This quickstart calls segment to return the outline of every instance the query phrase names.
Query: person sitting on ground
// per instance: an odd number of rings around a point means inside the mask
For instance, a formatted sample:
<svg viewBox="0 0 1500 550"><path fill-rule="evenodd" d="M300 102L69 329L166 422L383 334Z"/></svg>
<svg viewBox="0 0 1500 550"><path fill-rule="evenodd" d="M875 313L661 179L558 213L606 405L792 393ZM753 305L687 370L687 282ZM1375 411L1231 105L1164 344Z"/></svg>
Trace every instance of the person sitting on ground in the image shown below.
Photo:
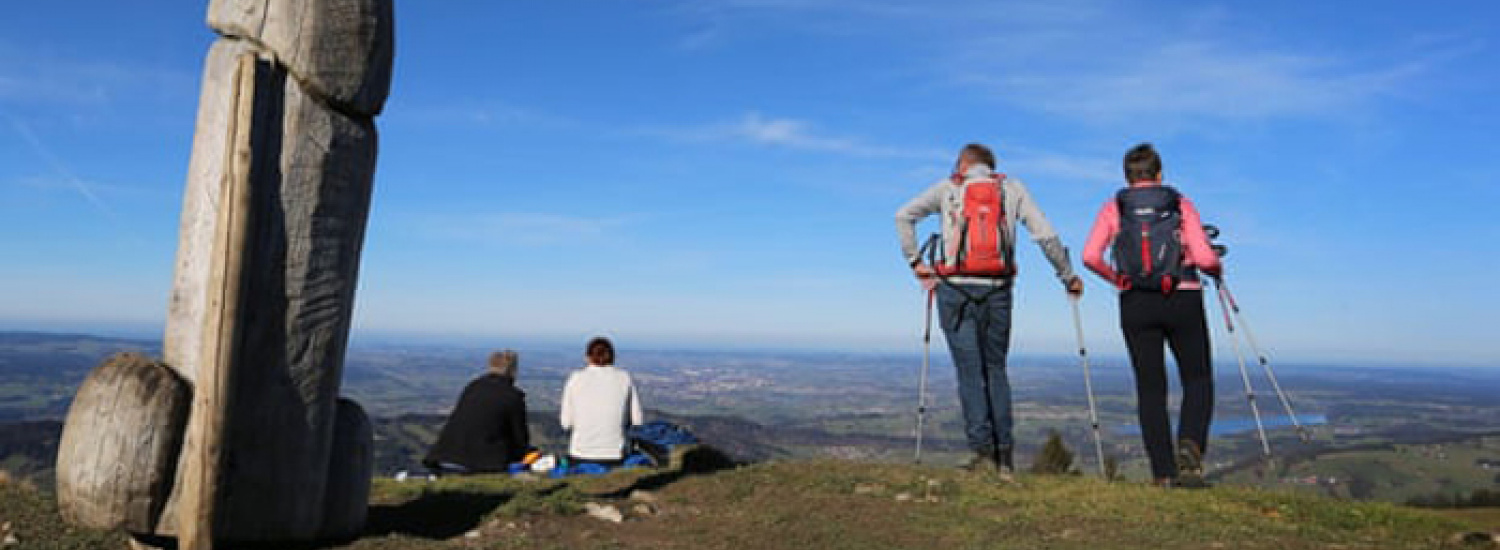
<svg viewBox="0 0 1500 550"><path fill-rule="evenodd" d="M487 372L469 383L465 388L435 443L422 463L436 473L477 473L506 471L509 464L522 460L529 448L529 437L526 413L525 393L514 385L518 369L518 353L508 349L490 354Z"/></svg>
<svg viewBox="0 0 1500 550"><path fill-rule="evenodd" d="M628 372L615 366L615 350L608 338L596 337L587 343L585 357L587 366L571 373L565 384L561 401L560 422L564 430L571 430L567 457L573 463L591 463L612 467L620 465L627 452L626 430L631 426L641 425L644 421L640 397Z"/></svg>

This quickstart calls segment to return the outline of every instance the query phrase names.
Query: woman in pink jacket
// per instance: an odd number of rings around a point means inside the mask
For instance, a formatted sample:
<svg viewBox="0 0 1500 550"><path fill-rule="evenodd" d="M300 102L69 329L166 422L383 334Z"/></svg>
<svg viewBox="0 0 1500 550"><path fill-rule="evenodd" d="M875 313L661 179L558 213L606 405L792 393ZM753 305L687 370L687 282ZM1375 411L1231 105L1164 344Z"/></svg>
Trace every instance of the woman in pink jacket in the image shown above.
<svg viewBox="0 0 1500 550"><path fill-rule="evenodd" d="M1201 272L1217 278L1223 269L1192 202L1171 187L1162 184L1162 162L1151 144L1139 144L1124 156L1124 172L1129 185L1104 205L1098 215L1084 249L1084 265L1119 289L1120 322L1135 376L1139 422L1155 485L1203 486L1202 458L1207 445L1214 400L1209 332L1204 312ZM1183 394L1174 454L1168 410L1164 345L1169 345L1177 362ZM1111 249L1113 263L1105 263L1105 248Z"/></svg>

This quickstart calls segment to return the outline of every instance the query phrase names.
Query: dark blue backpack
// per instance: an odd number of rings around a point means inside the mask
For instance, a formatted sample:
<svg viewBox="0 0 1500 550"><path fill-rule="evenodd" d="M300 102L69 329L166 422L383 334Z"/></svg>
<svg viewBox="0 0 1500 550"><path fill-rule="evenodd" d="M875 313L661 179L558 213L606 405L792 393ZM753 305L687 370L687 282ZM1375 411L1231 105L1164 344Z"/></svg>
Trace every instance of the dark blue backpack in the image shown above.
<svg viewBox="0 0 1500 550"><path fill-rule="evenodd" d="M627 433L630 440L637 448L651 456L658 466L666 465L669 461L673 449L679 446L699 443L698 438L684 427L665 421L653 421L645 424L630 427Z"/></svg>
<svg viewBox="0 0 1500 550"><path fill-rule="evenodd" d="M1178 283L1184 280L1196 280L1196 272L1183 266L1184 255L1181 234L1180 193L1167 185L1123 188L1116 197L1120 218L1119 231L1113 243L1114 264L1127 288L1159 291L1167 294L1176 289Z"/></svg>

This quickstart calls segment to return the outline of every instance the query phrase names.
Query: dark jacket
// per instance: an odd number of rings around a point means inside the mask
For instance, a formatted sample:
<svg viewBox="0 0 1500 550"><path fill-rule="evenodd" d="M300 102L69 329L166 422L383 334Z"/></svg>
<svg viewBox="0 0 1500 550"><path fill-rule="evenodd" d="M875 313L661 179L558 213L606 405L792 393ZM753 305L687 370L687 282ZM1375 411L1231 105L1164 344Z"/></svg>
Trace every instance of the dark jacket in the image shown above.
<svg viewBox="0 0 1500 550"><path fill-rule="evenodd" d="M487 373L466 386L434 445L423 462L430 466L442 462L459 464L475 472L505 471L509 463L521 461L529 446L529 440L524 392L515 387L513 378Z"/></svg>

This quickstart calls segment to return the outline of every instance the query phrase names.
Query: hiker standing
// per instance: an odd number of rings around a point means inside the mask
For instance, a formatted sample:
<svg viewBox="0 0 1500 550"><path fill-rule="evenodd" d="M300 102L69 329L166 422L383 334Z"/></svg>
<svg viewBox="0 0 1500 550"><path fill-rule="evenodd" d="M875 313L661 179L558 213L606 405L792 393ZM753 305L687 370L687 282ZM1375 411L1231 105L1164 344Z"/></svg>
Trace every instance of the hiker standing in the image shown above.
<svg viewBox="0 0 1500 550"><path fill-rule="evenodd" d="M1120 323L1135 375L1139 423L1156 485L1203 486L1202 458L1207 445L1214 399L1210 343L1198 271L1217 278L1222 268L1192 202L1173 188L1162 184L1162 161L1152 145L1143 143L1127 151L1123 164L1127 185L1100 210L1084 249L1084 265L1119 289ZM1170 346L1176 361L1183 390L1175 454L1167 405L1167 381L1163 343ZM1113 251L1113 265L1106 263L1102 254L1107 247Z"/></svg>
<svg viewBox="0 0 1500 550"><path fill-rule="evenodd" d="M626 431L628 427L643 424L643 417L640 397L628 372L614 365L615 352L611 342L604 337L596 337L588 342L585 355L587 366L571 373L565 384L561 402L560 421L563 428L571 431L568 452L570 463L593 463L611 467L619 465L626 454Z"/></svg>
<svg viewBox="0 0 1500 550"><path fill-rule="evenodd" d="M441 473L504 472L510 463L522 460L530 445L526 415L525 393L513 385L518 368L518 354L511 349L490 354L486 373L472 381L466 386L433 446L422 463L431 470Z"/></svg>
<svg viewBox="0 0 1500 550"><path fill-rule="evenodd" d="M935 292L941 325L956 369L967 442L974 455L964 465L965 469L995 468L1008 475L1014 468L1012 452L1014 446L1011 392L1006 367L1010 336L1016 221L1023 223L1054 268L1069 293L1080 295L1084 287L1069 263L1067 250L1020 180L995 172L995 157L989 148L976 143L962 147L952 176L936 182L898 210L895 217L902 254L928 292ZM917 222L935 213L941 217L942 249L931 251L932 259L924 259L915 235Z"/></svg>

